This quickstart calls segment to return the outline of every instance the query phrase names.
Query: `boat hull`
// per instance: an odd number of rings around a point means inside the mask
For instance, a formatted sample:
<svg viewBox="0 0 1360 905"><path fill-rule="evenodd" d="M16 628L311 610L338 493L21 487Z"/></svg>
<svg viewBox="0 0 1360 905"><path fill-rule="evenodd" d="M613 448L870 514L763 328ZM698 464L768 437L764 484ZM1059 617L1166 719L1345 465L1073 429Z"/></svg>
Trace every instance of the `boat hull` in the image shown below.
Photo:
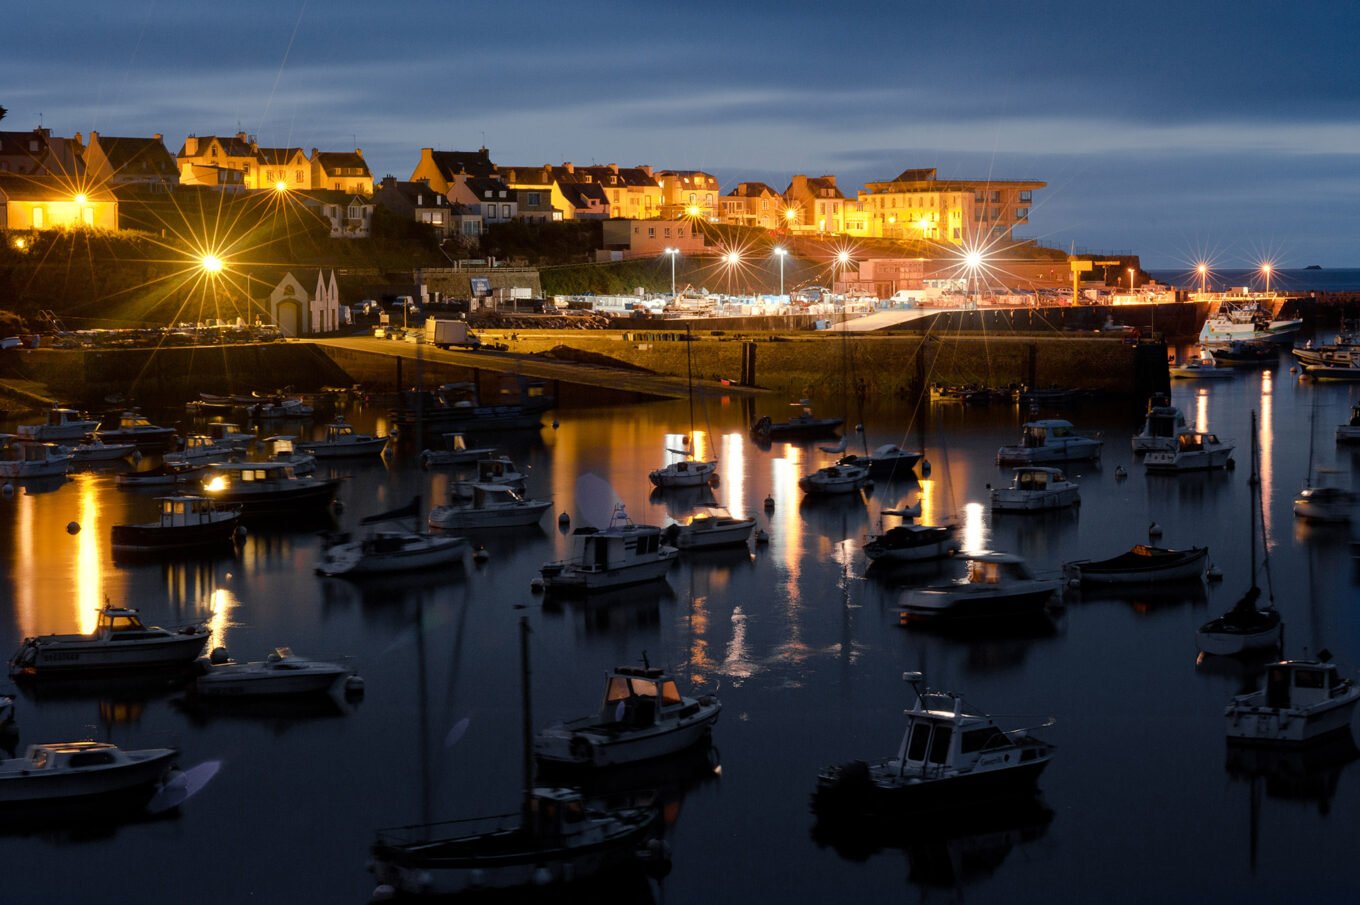
<svg viewBox="0 0 1360 905"><path fill-rule="evenodd" d="M1089 440L1081 443L1069 443L1036 447L1002 447L997 453L997 465L1030 465L1057 462L1084 461L1100 459L1104 442Z"/></svg>
<svg viewBox="0 0 1360 905"><path fill-rule="evenodd" d="M1049 746L1034 746L1029 760L1009 765L934 778L911 779L894 777L885 781L878 775L895 773L895 764L884 762L863 765L867 773L860 782L846 778L856 768L846 765L825 771L819 776L814 799L814 809L821 815L851 814L863 816L882 816L953 808L957 805L1012 797L1033 791L1041 774L1053 756ZM1020 757L1031 753L1022 747Z"/></svg>
<svg viewBox="0 0 1360 905"><path fill-rule="evenodd" d="M133 761L102 767L94 767L45 773L35 770L22 774L0 773L0 805L18 805L101 798L144 789L148 798L154 785L164 777L178 753L175 749L152 749L146 752L127 752Z"/></svg>
<svg viewBox="0 0 1360 905"><path fill-rule="evenodd" d="M1221 656L1234 656L1257 651L1275 650L1280 647L1283 635L1283 625L1277 622L1273 625L1250 631L1228 632L1204 627L1196 632L1196 641L1198 649L1206 654Z"/></svg>
<svg viewBox="0 0 1360 905"><path fill-rule="evenodd" d="M338 666L333 669L301 671L289 674L269 673L232 674L230 666L215 668L206 675L199 677L196 684L197 693L204 697L257 697L294 696L325 693L331 690L342 677L349 674L348 670Z"/></svg>
<svg viewBox="0 0 1360 905"><path fill-rule="evenodd" d="M543 577L545 590L557 593L586 593L648 582L664 578L677 552L673 550L669 555L662 553L658 559L638 562L619 568L595 570L582 568L568 563L553 575L551 566L545 566Z"/></svg>
<svg viewBox="0 0 1360 905"><path fill-rule="evenodd" d="M479 529L532 526L538 523L543 513L551 507L551 501L537 501L523 506L482 508L462 507L434 507L428 518L428 523L431 528L443 530L475 528Z"/></svg>
<svg viewBox="0 0 1360 905"><path fill-rule="evenodd" d="M295 516L325 509L332 503L339 485L339 480L315 480L295 486L273 487L257 490L229 490L208 493L217 502L227 505L239 506L246 517L255 517L265 515L288 515Z"/></svg>
<svg viewBox="0 0 1360 905"><path fill-rule="evenodd" d="M541 733L535 743L535 757L544 763L587 768L600 768L630 764L666 757L710 740L713 727L720 714L720 706L715 702L701 708L692 718L680 720L676 726L655 727L653 731L621 733L611 733L607 731L574 731L564 728L553 728Z"/></svg>
<svg viewBox="0 0 1360 905"><path fill-rule="evenodd" d="M1116 564L1109 561L1096 562L1078 561L1064 564L1064 574L1078 581L1084 586L1133 586L1169 582L1196 580L1202 577L1206 566L1208 551L1206 547L1187 550L1183 558L1172 563L1149 562L1144 566Z"/></svg>
<svg viewBox="0 0 1360 905"><path fill-rule="evenodd" d="M688 530L689 526L675 526L676 530L667 532L667 542L679 550L691 550L743 545L748 542L755 525L753 518L729 525Z"/></svg>
<svg viewBox="0 0 1360 905"><path fill-rule="evenodd" d="M1344 731L1349 732L1355 706L1360 700L1360 688L1352 687L1344 694L1306 710L1291 708L1281 709L1253 706L1249 701L1238 699L1225 709L1226 730L1228 738L1236 742L1252 742L1266 744L1303 744Z"/></svg>
<svg viewBox="0 0 1360 905"><path fill-rule="evenodd" d="M375 438L345 442L299 442L295 444L296 448L313 456L318 459L331 459L369 456L379 454L384 450L388 442L388 438L384 436Z"/></svg>
<svg viewBox="0 0 1360 905"><path fill-rule="evenodd" d="M1065 508L1080 504L1079 490L1075 487L1060 490L1040 492L997 489L992 492L991 505L993 511L1008 512L1033 512Z"/></svg>
<svg viewBox="0 0 1360 905"><path fill-rule="evenodd" d="M462 537L432 538L430 544L419 548L366 555L362 555L362 542L339 544L327 551L316 569L317 574L325 576L342 576L349 577L398 573L426 569L462 561L468 543Z"/></svg>
<svg viewBox="0 0 1360 905"><path fill-rule="evenodd" d="M111 548L114 554L173 552L181 550L225 546L232 541L240 521L239 513L231 517L204 524L165 526L156 523L141 525L114 525L111 530Z"/></svg>
<svg viewBox="0 0 1360 905"><path fill-rule="evenodd" d="M910 591L904 597L899 613L900 625L923 624L949 624L981 620L1022 618L1041 614L1056 591L1056 583L1040 582L1038 587L988 593L955 593L928 590Z"/></svg>
<svg viewBox="0 0 1360 905"><path fill-rule="evenodd" d="M107 671L187 665L200 655L208 639L208 632L199 625L160 640L116 642L81 640L81 636L49 636L27 639L11 661L11 675L44 675L56 673Z"/></svg>
<svg viewBox="0 0 1360 905"><path fill-rule="evenodd" d="M1233 447L1191 453L1159 452L1149 453L1144 462L1146 470L1151 473L1174 473L1223 469L1228 467L1232 459Z"/></svg>

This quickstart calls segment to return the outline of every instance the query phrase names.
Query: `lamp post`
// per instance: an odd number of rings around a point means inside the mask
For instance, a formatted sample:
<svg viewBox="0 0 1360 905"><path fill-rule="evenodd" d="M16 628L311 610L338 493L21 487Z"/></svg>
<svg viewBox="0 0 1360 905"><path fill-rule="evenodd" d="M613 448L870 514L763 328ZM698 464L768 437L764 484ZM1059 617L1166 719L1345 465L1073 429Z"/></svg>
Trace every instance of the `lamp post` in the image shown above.
<svg viewBox="0 0 1360 905"><path fill-rule="evenodd" d="M1206 294L1206 281L1208 269L1208 265L1203 263L1198 265L1197 269L1200 279L1200 295L1203 296Z"/></svg>
<svg viewBox="0 0 1360 905"><path fill-rule="evenodd" d="M740 253L734 250L726 253L723 259L727 269L727 281L729 295L731 291L732 273L740 263L741 259Z"/></svg>
<svg viewBox="0 0 1360 905"><path fill-rule="evenodd" d="M782 247L776 247L773 251L779 262L779 295L782 300L784 294L784 262L788 252Z"/></svg>
<svg viewBox="0 0 1360 905"><path fill-rule="evenodd" d="M1272 265L1270 263L1266 263L1261 266L1261 270L1265 278L1265 291L1268 296L1270 293L1270 281L1273 269Z"/></svg>
<svg viewBox="0 0 1360 905"><path fill-rule="evenodd" d="M835 285L838 275L843 275L844 271L850 260L850 253L846 250L842 250L837 253L833 266L832 294L834 299L836 286ZM844 299L842 297L841 307L843 313L844 310Z"/></svg>
<svg viewBox="0 0 1360 905"><path fill-rule="evenodd" d="M1135 268L1128 268L1127 271L1129 275L1129 285L1130 293L1132 294L1134 288L1135 272L1136 274Z"/></svg>
<svg viewBox="0 0 1360 905"><path fill-rule="evenodd" d="M668 247L663 252L671 257L671 297L673 303L676 297L676 257L680 249Z"/></svg>

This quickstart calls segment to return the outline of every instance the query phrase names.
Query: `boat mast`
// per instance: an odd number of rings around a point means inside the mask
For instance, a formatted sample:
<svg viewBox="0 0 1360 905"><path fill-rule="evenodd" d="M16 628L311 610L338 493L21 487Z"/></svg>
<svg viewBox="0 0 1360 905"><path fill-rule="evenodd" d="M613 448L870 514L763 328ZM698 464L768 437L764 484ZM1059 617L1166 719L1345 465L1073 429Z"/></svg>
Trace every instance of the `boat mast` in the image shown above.
<svg viewBox="0 0 1360 905"><path fill-rule="evenodd" d="M692 325L687 321L686 326L686 346L689 418L689 434L687 438L687 445L690 458L695 459L694 436L694 405L692 359Z"/></svg>
<svg viewBox="0 0 1360 905"><path fill-rule="evenodd" d="M1251 415L1251 469L1249 480L1251 491L1251 511L1249 517L1250 529L1250 587L1255 588L1257 584L1256 573L1256 535L1257 503L1260 492L1260 479L1258 461L1258 435L1257 412L1253 409Z"/></svg>

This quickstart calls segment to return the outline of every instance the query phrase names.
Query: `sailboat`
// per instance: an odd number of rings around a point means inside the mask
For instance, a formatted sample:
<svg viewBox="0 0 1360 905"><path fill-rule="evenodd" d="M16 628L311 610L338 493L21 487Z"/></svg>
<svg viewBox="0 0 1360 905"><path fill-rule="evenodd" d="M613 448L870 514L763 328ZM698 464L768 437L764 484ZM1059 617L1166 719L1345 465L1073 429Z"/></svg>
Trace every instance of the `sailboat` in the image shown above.
<svg viewBox="0 0 1360 905"><path fill-rule="evenodd" d="M1350 521L1357 502L1355 493L1343 488L1314 483L1315 472L1314 468L1315 426L1317 406L1315 393L1310 415L1310 433L1308 473L1304 487L1293 501L1293 512L1296 517L1315 522L1345 523Z"/></svg>
<svg viewBox="0 0 1360 905"><path fill-rule="evenodd" d="M1264 520L1260 505L1259 449L1258 445L1256 411L1252 412L1251 475L1249 481L1251 489L1250 536L1250 586L1233 608L1223 615L1201 626L1197 632L1196 639L1199 650L1206 654L1233 655L1257 651L1278 649L1282 644L1283 622L1273 604L1273 587L1271 591L1270 601L1263 610L1256 607L1262 590L1256 585L1256 525L1259 518L1264 533Z"/></svg>
<svg viewBox="0 0 1360 905"><path fill-rule="evenodd" d="M535 787L531 730L527 618L519 618L521 657L524 797L520 813L476 820L380 830L371 849L371 868L379 883L372 898L400 896L442 896L533 887L548 888L589 880L616 868L664 861L664 848L656 838L661 826L661 813L654 805L601 809L588 806L579 789ZM454 835L431 839L434 830L453 831Z"/></svg>
<svg viewBox="0 0 1360 905"><path fill-rule="evenodd" d="M648 473L651 483L658 488L675 488L705 486L717 478L717 460L700 461L695 459L693 452L694 440L694 394L692 360L692 338L687 328L686 348L690 428L685 440L686 450L667 449L670 453L684 457Z"/></svg>

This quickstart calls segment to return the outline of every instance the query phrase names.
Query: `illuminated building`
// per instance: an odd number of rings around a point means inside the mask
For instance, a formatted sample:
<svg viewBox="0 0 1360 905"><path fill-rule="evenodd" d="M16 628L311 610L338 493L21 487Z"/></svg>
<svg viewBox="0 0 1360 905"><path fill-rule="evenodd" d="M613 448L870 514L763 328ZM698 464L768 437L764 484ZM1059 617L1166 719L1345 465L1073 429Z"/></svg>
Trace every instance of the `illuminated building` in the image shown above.
<svg viewBox="0 0 1360 905"><path fill-rule="evenodd" d="M310 159L298 148L261 148L253 135L239 132L231 136L188 136L176 157L179 166L181 184L221 188L241 187L246 189L271 191L288 190L323 189L367 196L373 193L372 176L360 149L343 152L323 152L313 147Z"/></svg>
<svg viewBox="0 0 1360 905"><path fill-rule="evenodd" d="M160 132L148 137L125 137L103 136L92 130L84 155L86 181L89 185L171 187L179 185L179 170L174 157L167 151Z"/></svg>
<svg viewBox="0 0 1360 905"><path fill-rule="evenodd" d="M694 170L662 170L655 174L661 197L660 205L661 217L667 219L697 218L706 221L715 221L720 213L719 200L719 184L716 178L706 172Z"/></svg>
<svg viewBox="0 0 1360 905"><path fill-rule="evenodd" d="M819 233L840 233L844 231L846 199L836 184L836 177L831 175L812 177L800 174L793 176L784 194L788 209L796 215L790 219L790 226L796 230Z"/></svg>
<svg viewBox="0 0 1360 905"><path fill-rule="evenodd" d="M779 229L785 226L786 219L784 215L786 207L783 197L763 182L743 182L721 198L722 221L729 224L770 229Z"/></svg>
<svg viewBox="0 0 1360 905"><path fill-rule="evenodd" d="M935 168L905 170L891 181L867 183L857 200L865 206L867 235L874 237L933 240L961 244L992 239L1012 239L1013 227L1028 223L1034 190L1046 187L1042 181L939 180Z"/></svg>
<svg viewBox="0 0 1360 905"><path fill-rule="evenodd" d="M0 229L13 230L68 228L90 228L112 230L118 229L118 200L107 186L74 190L69 180L53 177L18 176L0 173Z"/></svg>

